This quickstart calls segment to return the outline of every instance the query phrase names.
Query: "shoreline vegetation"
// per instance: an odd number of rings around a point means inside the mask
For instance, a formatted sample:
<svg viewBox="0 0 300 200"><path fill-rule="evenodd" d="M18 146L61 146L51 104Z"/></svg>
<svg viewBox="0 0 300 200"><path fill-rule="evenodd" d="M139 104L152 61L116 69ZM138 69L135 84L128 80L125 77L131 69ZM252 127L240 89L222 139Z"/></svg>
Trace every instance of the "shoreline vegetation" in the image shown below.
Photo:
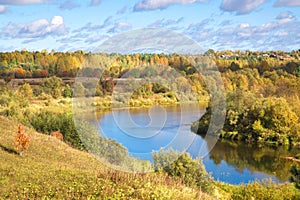
<svg viewBox="0 0 300 200"><path fill-rule="evenodd" d="M0 155L4 162L0 166L0 198L57 198L93 198L180 199L193 199L197 198L210 199L268 199L297 199L300 195L294 184L278 185L271 181L256 182L238 185L232 185L214 181L206 172L200 161L191 159L188 155L178 155L178 160L172 164L172 170L160 166L158 162L164 162L173 153L157 155L156 172L148 174L132 174L110 169L99 163L86 152L86 148L80 139L80 133L91 133L89 146L98 147L104 143L113 148L94 149L98 155L103 155L104 161L126 168L138 167L146 171L151 166L146 162L141 162L129 156L127 150L115 141L99 138L95 130L89 129L87 123L75 124L71 99L90 98L94 101L78 101L78 108L104 110L114 105L121 107L129 103L130 107L145 107L156 104L175 105L182 102L197 101L208 105L206 114L191 128L200 135L207 129L210 115L209 93L205 80L193 66L198 56L171 54L137 54L129 55L107 54L98 54L95 63L83 67L86 60L94 55L83 51L69 52L30 52L23 51L0 53L0 78L5 81L0 81L0 131ZM220 133L222 139L257 144L268 144L276 146L299 147L300 143L300 50L290 52L274 51L270 52L232 51L215 52L210 50L205 53L213 61L220 72L227 95L227 107L225 124ZM17 133L17 123L22 123L31 139L28 151L24 152L22 157L16 154L12 144ZM99 82L72 82L68 77L75 77L80 69L83 77L99 77ZM131 77L131 82L122 82L123 87L117 88L116 78ZM50 132L59 131L63 136L63 142L49 136ZM295 176L293 182L297 183L298 168L294 167ZM36 78L34 82L23 83L26 78ZM137 82L144 78L150 78L152 82ZM105 66L105 70L99 70L99 63ZM110 96L117 90L114 102ZM136 88L132 92L126 88ZM160 82L170 78L169 82ZM169 88L162 84L167 83Z"/></svg>

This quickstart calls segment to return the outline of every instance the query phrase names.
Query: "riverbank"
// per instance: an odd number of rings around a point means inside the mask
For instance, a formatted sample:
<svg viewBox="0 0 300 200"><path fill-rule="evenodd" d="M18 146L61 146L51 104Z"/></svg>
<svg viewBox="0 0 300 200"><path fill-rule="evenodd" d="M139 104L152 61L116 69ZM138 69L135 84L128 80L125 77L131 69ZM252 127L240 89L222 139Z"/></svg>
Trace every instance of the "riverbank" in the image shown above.
<svg viewBox="0 0 300 200"><path fill-rule="evenodd" d="M233 141L241 141L252 144L259 144L273 146L288 146L300 148L300 123L298 115L300 114L297 110L293 110L293 106L289 104L285 98L279 97L266 97L258 96L250 92L241 93L237 92L233 92L228 94L226 105L227 106L224 124L211 124L217 126L218 132L214 133L218 138ZM211 107L208 107L206 113L198 120L192 124L191 129L196 133L200 135L205 135L207 132L210 125L211 117Z"/></svg>
<svg viewBox="0 0 300 200"><path fill-rule="evenodd" d="M118 99L114 99L110 96L104 97L93 97L93 101L92 106L96 108L97 111L115 109L129 109L144 108L148 108L154 105L167 106L176 106L181 104L185 104L198 103L199 107L203 108L207 107L209 102L209 98L207 97L204 98L198 101L198 102L186 100L184 101L178 101L178 99L159 94L157 94L146 98L140 97L136 99L131 99L127 102L122 101L118 101Z"/></svg>

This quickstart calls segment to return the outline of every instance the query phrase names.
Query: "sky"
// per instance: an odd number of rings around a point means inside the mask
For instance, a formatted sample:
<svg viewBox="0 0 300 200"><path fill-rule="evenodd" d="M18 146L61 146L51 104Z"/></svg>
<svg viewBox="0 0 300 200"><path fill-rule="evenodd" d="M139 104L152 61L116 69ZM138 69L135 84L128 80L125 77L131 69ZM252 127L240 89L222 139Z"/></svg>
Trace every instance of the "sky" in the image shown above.
<svg viewBox="0 0 300 200"><path fill-rule="evenodd" d="M61 51L72 51L81 50L90 51L112 37L129 31L147 28L161 28L179 33L194 40L205 50L211 49L218 50L258 50L262 51L275 50L281 50L288 51L300 49L300 0L125 0L0 0L0 51L12 51L26 49L30 51L50 50Z"/></svg>

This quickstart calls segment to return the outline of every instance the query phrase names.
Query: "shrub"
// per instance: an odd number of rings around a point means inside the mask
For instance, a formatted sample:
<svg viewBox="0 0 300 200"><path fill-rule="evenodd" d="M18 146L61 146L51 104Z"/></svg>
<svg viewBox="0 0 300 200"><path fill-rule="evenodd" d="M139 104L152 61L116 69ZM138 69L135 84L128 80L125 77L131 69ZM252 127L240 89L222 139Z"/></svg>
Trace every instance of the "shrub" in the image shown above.
<svg viewBox="0 0 300 200"><path fill-rule="evenodd" d="M72 92L72 88L68 85L70 84L67 84L63 91L63 94L62 92L63 97L68 98L72 98L73 90Z"/></svg>
<svg viewBox="0 0 300 200"><path fill-rule="evenodd" d="M51 132L50 136L51 134L51 136L56 138L62 141L63 141L63 137L62 133L61 133L58 131L53 131L55 132Z"/></svg>
<svg viewBox="0 0 300 200"><path fill-rule="evenodd" d="M33 93L33 91L31 87L28 83L26 83L19 88L19 94L23 97L32 97Z"/></svg>
<svg viewBox="0 0 300 200"><path fill-rule="evenodd" d="M293 165L290 171L292 175L290 179L292 183L293 182L294 182L296 187L296 188L300 189L300 169L296 167L298 166L294 165Z"/></svg>
<svg viewBox="0 0 300 200"><path fill-rule="evenodd" d="M257 181L236 187L232 192L231 190L231 199L238 199L236 200L245 199L256 199L267 200L272 199L272 200L293 199L299 199L299 192L297 192L294 188L289 186L290 185L278 185L274 182L270 180L265 180L262 182L257 182Z"/></svg>
<svg viewBox="0 0 300 200"><path fill-rule="evenodd" d="M78 149L84 149L84 147L77 132L75 124L73 120L73 115L65 113L56 113L42 110L38 112L29 120L31 125L35 128L35 130L42 132L46 134L59 130L63 135L64 141L68 143L72 146Z"/></svg>
<svg viewBox="0 0 300 200"><path fill-rule="evenodd" d="M168 153L161 150L157 153L153 153L154 166L157 171L162 171L166 172L169 176L176 177L180 178L183 182L189 186L195 187L200 187L202 191L212 192L213 188L212 181L213 181L210 175L206 172L205 168L200 159L192 159L188 153L179 153L169 149Z"/></svg>

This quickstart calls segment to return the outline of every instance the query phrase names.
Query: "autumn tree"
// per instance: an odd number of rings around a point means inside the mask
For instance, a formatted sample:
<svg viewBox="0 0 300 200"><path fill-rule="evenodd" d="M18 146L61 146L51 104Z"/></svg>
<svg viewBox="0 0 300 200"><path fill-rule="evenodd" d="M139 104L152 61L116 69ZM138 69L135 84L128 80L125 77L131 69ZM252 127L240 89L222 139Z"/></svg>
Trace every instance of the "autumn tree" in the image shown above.
<svg viewBox="0 0 300 200"><path fill-rule="evenodd" d="M24 127L22 124L19 124L18 127L18 132L15 138L15 148L18 153L22 156L24 151L27 151L30 143L30 139L28 135L25 134Z"/></svg>
<svg viewBox="0 0 300 200"><path fill-rule="evenodd" d="M33 91L31 87L28 83L26 83L20 87L19 90L19 94L24 97L32 97L33 93Z"/></svg>
<svg viewBox="0 0 300 200"><path fill-rule="evenodd" d="M19 68L15 69L15 77L18 78L25 78L26 76L26 71L22 68Z"/></svg>

